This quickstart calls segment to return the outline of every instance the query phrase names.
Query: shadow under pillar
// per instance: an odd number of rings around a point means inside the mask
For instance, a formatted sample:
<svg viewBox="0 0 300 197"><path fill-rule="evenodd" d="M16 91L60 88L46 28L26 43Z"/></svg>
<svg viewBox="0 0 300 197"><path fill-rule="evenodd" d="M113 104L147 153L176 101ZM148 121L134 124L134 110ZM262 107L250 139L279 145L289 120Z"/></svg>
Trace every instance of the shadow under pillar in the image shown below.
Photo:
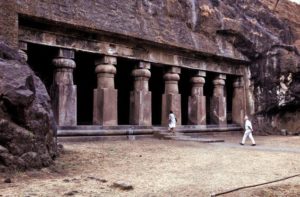
<svg viewBox="0 0 300 197"><path fill-rule="evenodd" d="M55 67L54 74L54 82L51 88L51 93L52 103L54 114L56 121L59 126L77 126L77 87L73 83L73 71L76 66L74 60L74 51L66 49L59 49L57 57L53 59L52 63Z"/></svg>
<svg viewBox="0 0 300 197"><path fill-rule="evenodd" d="M232 108L232 122L238 124L242 126L244 121L245 111L245 105L244 100L245 102L244 89L244 83L242 77L238 77L234 82L233 85L233 89Z"/></svg>
<svg viewBox="0 0 300 197"><path fill-rule="evenodd" d="M117 96L118 92L115 88L114 81L114 77L116 73L116 69L114 65L116 64L116 59L117 58L113 57L106 56L96 62L96 67L95 71L97 74L97 89L94 89L93 117L93 124L98 125L108 126L112 126L117 125L118 120L117 115Z"/></svg>
<svg viewBox="0 0 300 197"><path fill-rule="evenodd" d="M132 73L133 78L134 76L134 90L130 92L130 124L135 125L139 125L148 126L152 125L152 116L151 97L151 93L149 90L149 79L151 75L150 71L148 70L150 67L150 63L142 62L140 62L138 68L133 70Z"/></svg>
<svg viewBox="0 0 300 197"><path fill-rule="evenodd" d="M226 105L227 105L226 101L226 97L224 95L224 90L226 75L220 74L213 80L214 89L213 90L213 95L211 99L210 106L210 115L211 123L214 124L221 125L219 126L227 125L227 110Z"/></svg>
<svg viewBox="0 0 300 197"><path fill-rule="evenodd" d="M170 113L168 112L173 111L177 120L176 124L181 126L181 96L179 93L178 82L180 78L179 74L180 72L180 68L175 67L171 67L164 75L165 85L165 91L163 95L162 96L162 125L167 126L169 122L168 118Z"/></svg>
<svg viewBox="0 0 300 197"><path fill-rule="evenodd" d="M204 87L206 73L202 71L198 71L200 72L195 76L191 78L192 87L191 96L189 96L188 111L188 124L193 125L206 125L206 97L204 96L203 89L203 85Z"/></svg>

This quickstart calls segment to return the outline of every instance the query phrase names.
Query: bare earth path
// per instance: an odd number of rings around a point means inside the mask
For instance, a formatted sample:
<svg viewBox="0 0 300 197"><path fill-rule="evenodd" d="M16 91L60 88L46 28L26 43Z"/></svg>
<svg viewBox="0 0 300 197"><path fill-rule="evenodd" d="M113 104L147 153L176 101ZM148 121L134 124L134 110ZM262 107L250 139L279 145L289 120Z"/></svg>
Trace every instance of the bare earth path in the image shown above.
<svg viewBox="0 0 300 197"><path fill-rule="evenodd" d="M205 144L193 142L167 141L152 139L147 139L132 141L116 141L64 142L65 151L57 161L55 166L37 171L32 171L24 173L18 172L9 175L0 173L0 196L105 196L205 196L243 186L261 183L300 173L300 136L287 137L283 136L255 136L258 146L254 147L248 145L242 146L238 145L241 135L222 134L217 136L225 139L225 143ZM231 193L226 196L300 196L300 176L281 182ZM132 185L134 190L125 191L110 186L120 180ZM3 183L4 177L12 177L12 183Z"/></svg>

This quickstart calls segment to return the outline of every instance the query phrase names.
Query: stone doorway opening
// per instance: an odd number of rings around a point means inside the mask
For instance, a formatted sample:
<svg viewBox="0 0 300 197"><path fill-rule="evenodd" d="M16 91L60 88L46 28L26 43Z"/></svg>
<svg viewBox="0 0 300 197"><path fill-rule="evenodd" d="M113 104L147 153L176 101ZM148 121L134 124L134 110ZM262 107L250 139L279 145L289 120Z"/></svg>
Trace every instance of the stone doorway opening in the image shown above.
<svg viewBox="0 0 300 197"><path fill-rule="evenodd" d="M191 94L191 86L190 79L192 75L191 74L191 70L185 69L181 69L181 71L179 83L179 92L181 95L181 117L182 125L188 125L188 103L189 97Z"/></svg>
<svg viewBox="0 0 300 197"><path fill-rule="evenodd" d="M34 44L28 44L27 49L28 60L27 62L36 75L40 78L46 87L47 91L50 96L50 89L53 82L53 75L54 67L52 63L52 60L56 53L57 53L57 49L56 48L42 45Z"/></svg>
<svg viewBox="0 0 300 197"><path fill-rule="evenodd" d="M152 125L161 125L161 121L162 117L161 118L162 112L162 96L164 91L163 68L163 67L151 64L151 77L149 80L149 90L151 91L152 97L151 101L152 103Z"/></svg>
<svg viewBox="0 0 300 197"><path fill-rule="evenodd" d="M76 67L74 70L74 84L77 85L77 124L80 125L92 125L93 123L93 89L96 88L97 79L96 81L95 65L94 61L96 57L94 54L90 53L82 52L79 51L75 53L75 57Z"/></svg>
<svg viewBox="0 0 300 197"><path fill-rule="evenodd" d="M135 64L137 63L132 60L131 60L123 58L117 58L117 64L116 66L117 72L115 76L115 87L118 91L118 100L117 104L118 118L118 125L128 125L130 124L129 120L130 114L130 93L133 89L133 78L131 75L131 73L133 69Z"/></svg>

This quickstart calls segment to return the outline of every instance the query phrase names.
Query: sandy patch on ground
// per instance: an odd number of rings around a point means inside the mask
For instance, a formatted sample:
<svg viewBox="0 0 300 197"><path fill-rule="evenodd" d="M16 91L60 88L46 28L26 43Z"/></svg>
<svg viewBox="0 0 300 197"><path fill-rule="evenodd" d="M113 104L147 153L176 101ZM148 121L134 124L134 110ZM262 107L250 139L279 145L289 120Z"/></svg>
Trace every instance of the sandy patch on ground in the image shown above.
<svg viewBox="0 0 300 197"><path fill-rule="evenodd" d="M206 196L238 187L260 183L300 173L300 136L291 137L269 136L255 136L258 146L254 147L237 145L242 135L221 134L217 136L226 139L225 143L207 144L192 142L168 141L152 139L147 139L132 141L114 141L64 142L65 151L56 162L55 166L43 169L41 171L19 172L10 175L0 174L0 196L105 196ZM300 176L282 182L236 192L226 196L300 196ZM125 191L112 187L113 183L120 180L130 184L135 188L133 190ZM3 183L4 177L12 177L12 183Z"/></svg>

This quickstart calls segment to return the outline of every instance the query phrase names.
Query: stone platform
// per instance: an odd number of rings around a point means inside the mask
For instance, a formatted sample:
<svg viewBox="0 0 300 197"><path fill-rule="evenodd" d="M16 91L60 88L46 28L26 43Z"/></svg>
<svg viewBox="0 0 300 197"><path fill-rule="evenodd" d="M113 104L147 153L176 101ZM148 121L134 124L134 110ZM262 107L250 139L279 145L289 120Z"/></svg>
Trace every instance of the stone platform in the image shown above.
<svg viewBox="0 0 300 197"><path fill-rule="evenodd" d="M153 126L137 126L133 125L111 126L95 126L91 125L85 126L81 126L61 127L58 129L57 136L59 137L59 141L80 141L103 140L135 140L155 137L159 139L173 140L186 141L192 141L204 143L224 142L224 140L217 137L218 133L227 132L239 132L243 129L239 126L234 124L230 125L220 127L216 125L199 126L189 125L180 126L176 127L176 135L172 134L167 131L167 127Z"/></svg>

